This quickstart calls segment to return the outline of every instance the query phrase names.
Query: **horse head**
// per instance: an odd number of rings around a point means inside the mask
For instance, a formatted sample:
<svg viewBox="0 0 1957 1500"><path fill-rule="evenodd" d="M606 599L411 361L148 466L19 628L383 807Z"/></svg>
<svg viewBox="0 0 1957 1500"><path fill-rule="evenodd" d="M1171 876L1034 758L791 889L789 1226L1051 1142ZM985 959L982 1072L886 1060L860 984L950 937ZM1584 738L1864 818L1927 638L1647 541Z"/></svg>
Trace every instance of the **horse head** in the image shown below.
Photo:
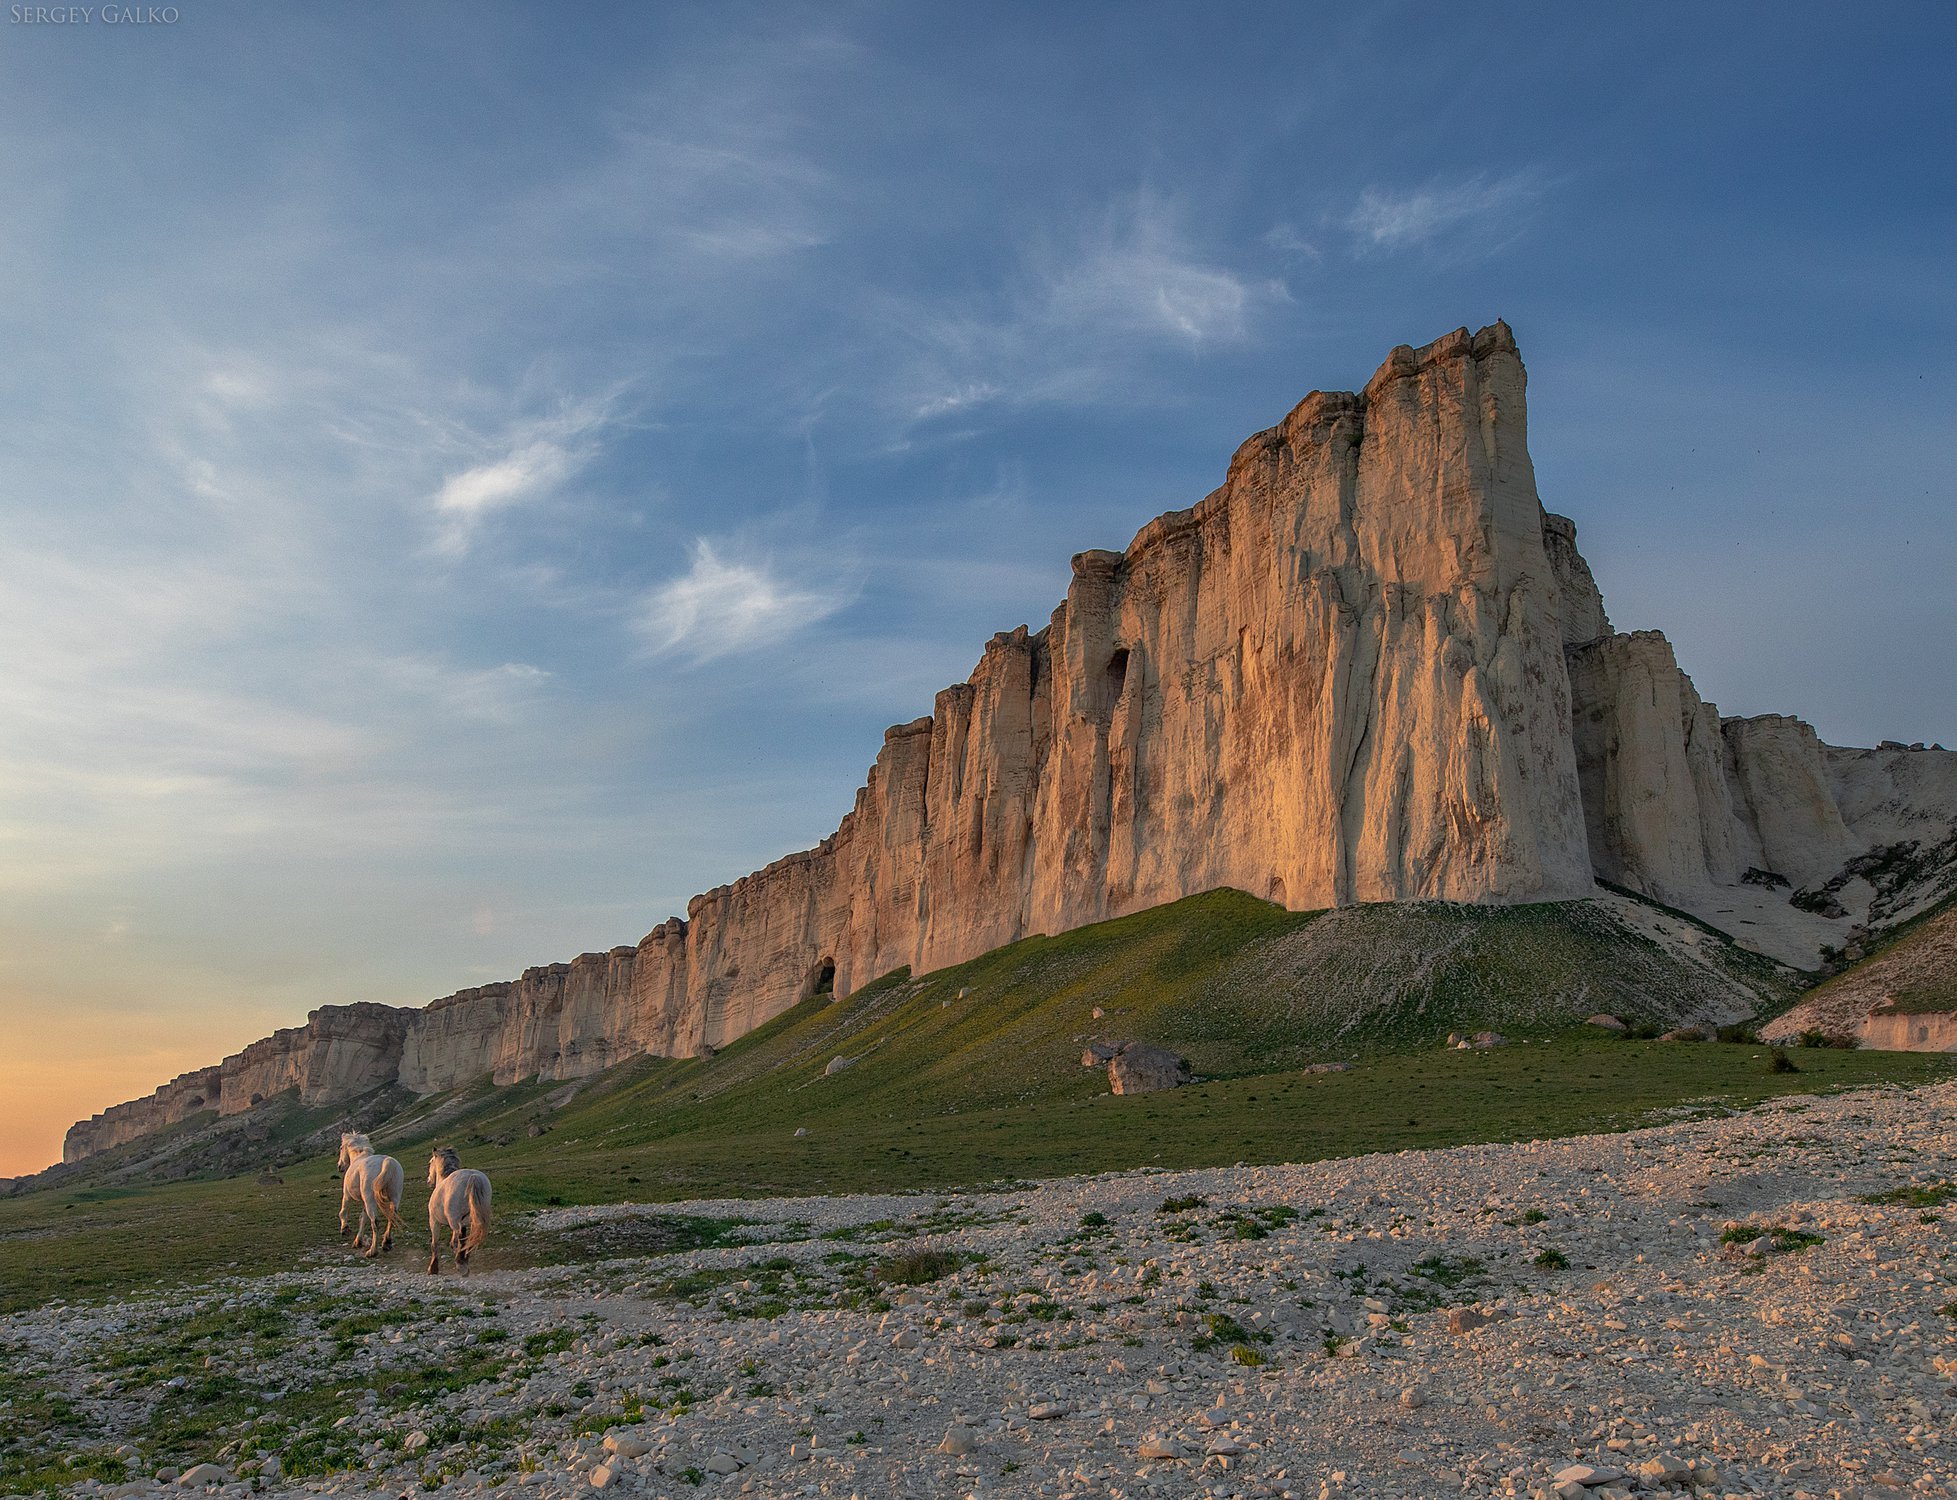
<svg viewBox="0 0 1957 1500"><path fill-rule="evenodd" d="M343 1170L354 1160L361 1156L371 1154L373 1149L371 1142L365 1134L352 1132L343 1132L340 1141L338 1166Z"/></svg>
<svg viewBox="0 0 1957 1500"><path fill-rule="evenodd" d="M445 1147L436 1148L431 1156L427 1171L427 1180L431 1185L437 1183L450 1174L460 1170L461 1165L457 1151L452 1147Z"/></svg>

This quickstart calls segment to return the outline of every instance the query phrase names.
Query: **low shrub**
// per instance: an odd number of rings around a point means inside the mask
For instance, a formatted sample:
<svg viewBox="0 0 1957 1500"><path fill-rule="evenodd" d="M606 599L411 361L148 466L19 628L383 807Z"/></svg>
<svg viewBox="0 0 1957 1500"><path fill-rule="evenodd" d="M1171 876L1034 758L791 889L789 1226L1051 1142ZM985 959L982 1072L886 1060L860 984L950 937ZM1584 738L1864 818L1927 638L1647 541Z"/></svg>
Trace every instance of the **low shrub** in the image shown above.
<svg viewBox="0 0 1957 1500"><path fill-rule="evenodd" d="M920 1285L938 1280L959 1270L966 1262L967 1257L957 1252L941 1250L920 1250L892 1256L877 1263L873 1270L874 1279L885 1285Z"/></svg>
<svg viewBox="0 0 1957 1500"><path fill-rule="evenodd" d="M1908 1185L1885 1191L1861 1196L1858 1201L1871 1205L1903 1205L1921 1208L1931 1208L1957 1202L1957 1181L1922 1185Z"/></svg>
<svg viewBox="0 0 1957 1500"><path fill-rule="evenodd" d="M1856 1037L1826 1033L1812 1028L1801 1032L1798 1038L1798 1046L1805 1048L1828 1048L1840 1050L1853 1050L1858 1047L1860 1041Z"/></svg>
<svg viewBox="0 0 1957 1500"><path fill-rule="evenodd" d="M1753 1027L1743 1024L1738 1024L1719 1027L1716 1034L1718 1042L1730 1044L1758 1045L1761 1039Z"/></svg>
<svg viewBox="0 0 1957 1500"><path fill-rule="evenodd" d="M1620 1040L1654 1040L1662 1034L1662 1028L1655 1023L1644 1021L1630 1023L1624 1032L1620 1033Z"/></svg>

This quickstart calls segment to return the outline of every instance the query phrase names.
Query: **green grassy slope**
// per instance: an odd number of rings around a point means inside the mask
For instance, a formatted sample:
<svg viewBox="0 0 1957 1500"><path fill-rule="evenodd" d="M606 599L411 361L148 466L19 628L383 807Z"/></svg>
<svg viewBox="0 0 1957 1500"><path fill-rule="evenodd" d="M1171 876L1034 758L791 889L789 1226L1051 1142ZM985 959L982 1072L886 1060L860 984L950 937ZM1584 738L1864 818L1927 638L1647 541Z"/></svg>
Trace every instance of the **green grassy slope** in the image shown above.
<svg viewBox="0 0 1957 1500"><path fill-rule="evenodd" d="M551 1203L949 1187L1005 1178L1124 1168L1289 1160L1620 1128L1687 1101L1743 1103L1787 1091L1951 1076L1949 1059L1891 1054L1801 1052L1801 1074L1768 1074L1759 1047L1598 1041L1574 1023L1599 1008L1646 1020L1783 983L1771 968L1735 950L1680 959L1648 931L1593 903L1514 908L1373 907L1323 915L1293 914L1226 890L1052 938L1034 938L918 980L899 972L840 1000L809 1000L709 1059L638 1059L580 1084L477 1085L415 1103L373 1127L378 1143L404 1160L410 1177L408 1242L422 1243L422 1170L431 1144L449 1142L492 1174L503 1213ZM336 1248L337 1185L328 1148L271 1183L247 1176L153 1187L103 1182L0 1201L0 1307L111 1291L149 1281L291 1265ZM1112 1098L1104 1070L1080 1067L1082 1045L1093 1039L1149 1041L1185 1053L1207 1081L1170 1094ZM506 1219L485 1263L554 1258L565 1250ZM1440 1050L1444 1032L1491 1022L1531 1043L1477 1053ZM267 1128L281 1141L319 1121L295 1109ZM1304 1062L1333 1057L1357 1061L1350 1073L1303 1074ZM825 1077L834 1057L856 1061Z"/></svg>
<svg viewBox="0 0 1957 1500"><path fill-rule="evenodd" d="M1283 1073L1223 1080L1135 1099L1110 1096L1084 1071L1076 1086L1052 1097L936 1113L906 1113L871 1096L781 1088L694 1098L709 1063L668 1064L672 1075L605 1086L559 1113L548 1135L464 1146L464 1159L491 1172L501 1221L480 1261L486 1268L561 1258L565 1247L523 1232L519 1210L549 1203L937 1188L1084 1171L1304 1160L1480 1141L1541 1138L1649 1124L1674 1107L1736 1106L1779 1095L1874 1083L1915 1083L1957 1077L1957 1061L1945 1055L1799 1050L1797 1074L1769 1073L1761 1047L1561 1039L1486 1051L1385 1054L1342 1074ZM56 1190L0 1202L0 1312L61 1297L93 1298L136 1287L301 1266L346 1255L334 1238L338 1180L325 1158L264 1184L252 1176L157 1186ZM408 1227L390 1263L412 1269L425 1241L417 1141L385 1141L409 1165ZM485 1113L473 1123L495 1128L510 1118Z"/></svg>

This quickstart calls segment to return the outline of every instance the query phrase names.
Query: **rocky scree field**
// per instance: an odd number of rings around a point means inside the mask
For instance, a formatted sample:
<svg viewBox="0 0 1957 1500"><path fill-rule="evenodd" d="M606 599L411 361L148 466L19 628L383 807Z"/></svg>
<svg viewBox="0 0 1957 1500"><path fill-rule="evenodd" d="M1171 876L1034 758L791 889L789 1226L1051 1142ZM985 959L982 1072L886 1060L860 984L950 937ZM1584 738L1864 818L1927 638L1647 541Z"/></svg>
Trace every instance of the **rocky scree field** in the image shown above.
<svg viewBox="0 0 1957 1500"><path fill-rule="evenodd" d="M536 1212L533 1230L585 1244L584 1262L429 1279L402 1259L241 1276L94 1304L55 1304L0 1317L0 1490L88 1495L501 1495L559 1500L601 1489L627 1495L992 1496L1720 1496L1857 1497L1952 1494L1957 1406L1956 1083L1777 1099L1750 1110L1608 1135L1378 1155L1305 1165L1111 1173L974 1191L572 1206Z"/></svg>

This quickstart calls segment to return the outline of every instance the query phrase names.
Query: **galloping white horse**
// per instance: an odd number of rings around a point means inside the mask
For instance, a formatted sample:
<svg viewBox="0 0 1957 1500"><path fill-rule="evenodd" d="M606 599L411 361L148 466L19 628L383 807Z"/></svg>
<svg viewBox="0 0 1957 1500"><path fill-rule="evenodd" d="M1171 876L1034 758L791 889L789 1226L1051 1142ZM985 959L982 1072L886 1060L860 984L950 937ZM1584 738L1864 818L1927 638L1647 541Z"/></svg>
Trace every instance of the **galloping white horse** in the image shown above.
<svg viewBox="0 0 1957 1500"><path fill-rule="evenodd" d="M398 1159L376 1153L367 1135L348 1132L341 1135L338 1164L344 1173L340 1217L340 1235L348 1234L348 1204L360 1204L360 1227L354 1230L353 1248L360 1249L362 1227L368 1231L368 1246L363 1253L370 1258L391 1245L392 1230L399 1221L404 1189L404 1171Z"/></svg>
<svg viewBox="0 0 1957 1500"><path fill-rule="evenodd" d="M491 1187L488 1177L480 1170L463 1168L454 1147L437 1147L428 1164L427 1179L432 1188L429 1204L431 1251L427 1269L432 1274L439 1272L439 1229L445 1222L451 1234L451 1244L458 1266L465 1266L472 1252L481 1245L490 1227Z"/></svg>

